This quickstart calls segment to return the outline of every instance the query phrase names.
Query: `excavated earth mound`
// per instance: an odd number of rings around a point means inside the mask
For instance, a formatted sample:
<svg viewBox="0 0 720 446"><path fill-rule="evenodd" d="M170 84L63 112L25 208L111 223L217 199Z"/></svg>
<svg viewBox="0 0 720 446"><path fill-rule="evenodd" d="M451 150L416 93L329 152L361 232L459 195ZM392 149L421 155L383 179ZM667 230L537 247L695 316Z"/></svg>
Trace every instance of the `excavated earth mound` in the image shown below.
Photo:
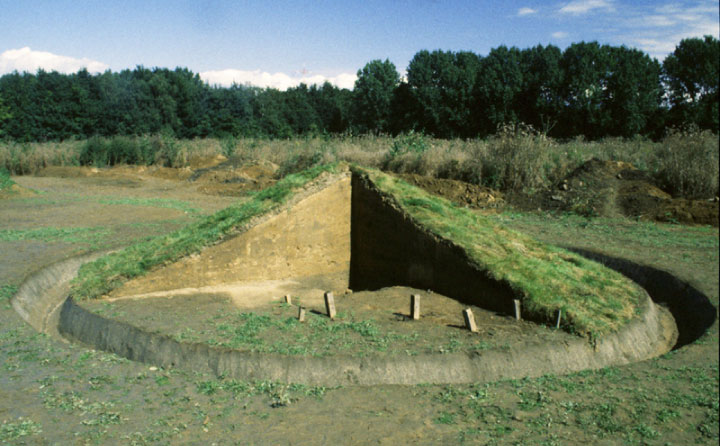
<svg viewBox="0 0 720 446"><path fill-rule="evenodd" d="M231 235L193 255L161 265L109 292L112 299L149 297L233 285L224 291L240 301L271 296L282 289L262 287L321 277L313 291L374 290L400 285L436 292L465 305L474 305L506 315L512 313L517 295L510 278L500 280L471 257L468 250L420 225L393 197L382 191L364 170L341 170L335 174L322 174L295 193L285 204L257 217ZM267 379L318 384L409 384L425 382L453 383L537 376L546 373L561 373L620 364L646 359L667 352L677 341L677 329L671 316L643 292L636 304L634 317L617 329L591 341L574 335L555 343L456 353L351 357L343 354L319 357L260 353L235 350L203 343L183 342L161 333L154 333L89 310L84 304L67 298L65 284L76 275L80 261L70 261L37 274L20 291L12 304L27 319L41 320L34 326L46 327L49 320L57 320L58 331L65 337L133 359L168 367L180 367L248 379ZM43 297L43 285L52 283L55 291ZM584 264L580 260L561 254L568 264ZM37 310L38 301L45 310Z"/></svg>
<svg viewBox="0 0 720 446"><path fill-rule="evenodd" d="M475 208L502 208L505 203L502 192L490 188L456 180L436 178L414 174L400 174L400 178L435 195L440 196L460 205Z"/></svg>
<svg viewBox="0 0 720 446"><path fill-rule="evenodd" d="M714 200L693 200L673 197L656 185L654 179L647 173L637 169L629 163L592 159L583 164L557 185L555 189L542 195L539 203L533 203L545 210L569 211L591 216L615 217L622 216L653 221L709 225L718 226L719 203Z"/></svg>

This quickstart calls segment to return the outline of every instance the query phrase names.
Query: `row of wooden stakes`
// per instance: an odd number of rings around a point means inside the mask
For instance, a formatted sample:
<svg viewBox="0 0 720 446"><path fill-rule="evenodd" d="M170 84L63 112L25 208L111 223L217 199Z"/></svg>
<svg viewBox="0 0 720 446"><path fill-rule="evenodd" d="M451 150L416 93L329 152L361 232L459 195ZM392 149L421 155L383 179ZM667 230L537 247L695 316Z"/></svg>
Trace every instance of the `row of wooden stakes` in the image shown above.
<svg viewBox="0 0 720 446"><path fill-rule="evenodd" d="M325 292L324 297L326 313L331 320L335 320L336 312L334 301L334 296L332 292ZM411 320L420 320L420 294L411 294L410 313ZM470 308L466 308L463 312L464 319L466 328L473 333L478 331L474 316ZM515 316L516 320L521 320L521 311L520 300L516 299L514 301ZM306 310L304 306L298 306L298 317L299 322L304 322ZM556 328L560 327L562 312L558 309ZM290 295L285 295L285 303L292 305L292 299Z"/></svg>

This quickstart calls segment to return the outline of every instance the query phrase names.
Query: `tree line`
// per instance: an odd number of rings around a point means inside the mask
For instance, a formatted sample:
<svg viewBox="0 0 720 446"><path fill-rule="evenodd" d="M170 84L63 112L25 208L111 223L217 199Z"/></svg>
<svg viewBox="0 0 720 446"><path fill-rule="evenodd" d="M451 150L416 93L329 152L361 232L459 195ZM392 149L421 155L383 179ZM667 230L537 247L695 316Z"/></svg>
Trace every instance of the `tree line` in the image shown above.
<svg viewBox="0 0 720 446"><path fill-rule="evenodd" d="M584 42L572 44L563 51L552 45L521 49L503 46L492 49L486 57L468 51L418 51L409 63L403 79L391 61L373 60L360 69L353 91L326 83L320 86L303 84L285 91L234 84L230 87L209 86L187 68L144 68L91 75L86 69L70 75L40 70L35 74L14 72L0 77L0 136L21 141L40 141L99 136L168 133L179 138L256 136L285 138L298 135L352 133L398 134L415 131L443 138L470 138L492 134L501 124L522 122L559 139L583 136L592 140L608 136L631 137L637 135L660 138L667 127L693 126L718 132L718 97L720 42L713 37L683 39L662 64L637 49Z"/></svg>

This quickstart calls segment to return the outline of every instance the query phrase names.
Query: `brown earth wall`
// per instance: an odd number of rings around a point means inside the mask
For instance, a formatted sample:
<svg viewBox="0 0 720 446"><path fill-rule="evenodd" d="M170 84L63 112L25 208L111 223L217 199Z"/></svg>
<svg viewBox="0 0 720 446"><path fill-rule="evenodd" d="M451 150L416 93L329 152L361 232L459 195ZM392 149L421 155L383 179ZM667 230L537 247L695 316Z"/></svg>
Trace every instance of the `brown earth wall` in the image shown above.
<svg viewBox="0 0 720 446"><path fill-rule="evenodd" d="M373 290L388 286L400 285L423 289L429 289L462 302L505 313L513 312L513 292L507 284L493 279L470 260L463 249L445 240L438 238L419 227L407 214L400 210L394 200L377 190L363 174L352 174L352 216L350 286L353 290Z"/></svg>
<svg viewBox="0 0 720 446"><path fill-rule="evenodd" d="M346 286L350 260L350 177L346 176L286 207L282 211L224 242L207 248L197 255L186 258L131 281L111 293L110 297L117 297L184 288L192 288L236 282L299 278L324 274L345 275L342 286Z"/></svg>

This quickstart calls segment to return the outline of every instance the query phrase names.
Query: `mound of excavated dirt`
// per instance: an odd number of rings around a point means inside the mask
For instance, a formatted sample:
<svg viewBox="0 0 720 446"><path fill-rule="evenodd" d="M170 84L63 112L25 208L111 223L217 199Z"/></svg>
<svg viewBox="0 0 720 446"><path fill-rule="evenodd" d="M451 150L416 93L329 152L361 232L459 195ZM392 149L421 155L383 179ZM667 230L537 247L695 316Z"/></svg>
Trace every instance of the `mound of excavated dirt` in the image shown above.
<svg viewBox="0 0 720 446"><path fill-rule="evenodd" d="M32 196L36 194L36 192L30 189L28 189L17 184L13 184L6 188L0 190L0 199L19 198L25 197Z"/></svg>
<svg viewBox="0 0 720 446"><path fill-rule="evenodd" d="M576 212L582 215L610 217L622 216L653 221L672 222L688 224L700 224L718 226L718 202L706 200L691 200L673 197L658 187L651 175L637 169L629 163L591 159L576 169L553 189L533 198L521 197L514 197L513 204L521 208Z"/></svg>
<svg viewBox="0 0 720 446"><path fill-rule="evenodd" d="M278 167L274 164L269 162L259 162L247 164L240 164L232 159L207 168L196 169L189 180L200 184L198 191L213 195L236 196L244 195L249 191L262 190L276 182L275 173Z"/></svg>
<svg viewBox="0 0 720 446"><path fill-rule="evenodd" d="M435 195L443 197L457 204L477 208L501 208L505 202L502 193L493 189L460 181L447 179L442 179L414 174L401 174L400 178Z"/></svg>

